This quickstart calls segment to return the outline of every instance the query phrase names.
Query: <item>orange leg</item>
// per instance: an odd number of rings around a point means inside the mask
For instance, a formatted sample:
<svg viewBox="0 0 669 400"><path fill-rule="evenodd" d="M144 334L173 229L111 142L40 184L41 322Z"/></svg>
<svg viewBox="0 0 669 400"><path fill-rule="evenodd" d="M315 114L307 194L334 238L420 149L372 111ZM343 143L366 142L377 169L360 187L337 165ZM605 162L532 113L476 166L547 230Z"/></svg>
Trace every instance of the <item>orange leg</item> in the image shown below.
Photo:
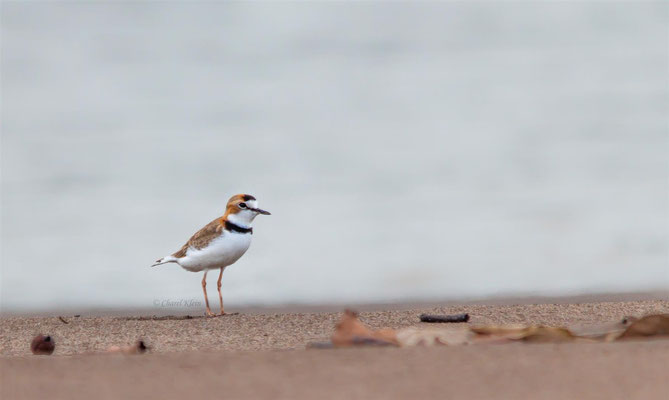
<svg viewBox="0 0 669 400"><path fill-rule="evenodd" d="M217 284L218 290L219 299L220 303L220 315L224 315L225 314L223 304L221 289L222 283L221 283L223 271L223 268L221 268Z"/></svg>
<svg viewBox="0 0 669 400"><path fill-rule="evenodd" d="M206 315L209 316L215 316L215 315L211 310L208 302L208 298L206 288L206 284L207 270L205 270L205 271L202 282L202 287L203 289L206 306Z"/></svg>

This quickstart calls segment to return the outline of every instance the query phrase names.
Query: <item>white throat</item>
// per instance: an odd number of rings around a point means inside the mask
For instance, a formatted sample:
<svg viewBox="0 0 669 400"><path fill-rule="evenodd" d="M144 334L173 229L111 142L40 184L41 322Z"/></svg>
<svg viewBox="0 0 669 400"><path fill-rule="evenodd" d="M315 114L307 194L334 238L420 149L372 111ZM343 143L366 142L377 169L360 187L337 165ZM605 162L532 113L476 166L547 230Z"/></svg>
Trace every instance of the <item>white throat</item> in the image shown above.
<svg viewBox="0 0 669 400"><path fill-rule="evenodd" d="M252 222L256 215L256 214L250 211L244 210L237 213L227 215L227 219L232 223L243 228L251 228Z"/></svg>

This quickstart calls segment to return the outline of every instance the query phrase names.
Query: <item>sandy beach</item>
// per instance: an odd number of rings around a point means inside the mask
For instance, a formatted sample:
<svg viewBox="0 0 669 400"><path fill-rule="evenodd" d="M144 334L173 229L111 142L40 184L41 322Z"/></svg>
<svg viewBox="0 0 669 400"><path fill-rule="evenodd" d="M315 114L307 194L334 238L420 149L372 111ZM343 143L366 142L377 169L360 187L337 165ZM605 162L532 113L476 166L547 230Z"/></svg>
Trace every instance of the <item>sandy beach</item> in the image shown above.
<svg viewBox="0 0 669 400"><path fill-rule="evenodd" d="M0 400L178 399L199 400L272 399L309 400L465 399L470 400L669 400L669 187L667 106L669 102L668 1L162 1L0 0ZM223 309L228 315L204 317Z"/></svg>
<svg viewBox="0 0 669 400"><path fill-rule="evenodd" d="M669 340L649 340L618 343L504 344L400 348L356 348L321 350L305 349L306 343L328 340L341 314L334 312L286 313L243 313L214 318L187 316L23 317L19 316L3 317L1 327L2 399L42 398L47 392L50 398L116 398L146 396L169 399L190 396L219 396L227 398L283 398L300 399L323 398L456 398L479 399L491 398L588 399L661 399L669 392ZM421 326L417 316L423 312L445 314L470 313L472 325L501 324L541 324L555 326L594 326L618 321L624 317L669 312L669 300L646 300L590 303L496 305L479 304L429 308L364 311L359 318L371 328L399 328ZM37 333L51 334L56 342L56 350L52 356L32 356L28 342ZM114 345L127 345L140 338L145 340L151 351L144 355L96 354Z"/></svg>

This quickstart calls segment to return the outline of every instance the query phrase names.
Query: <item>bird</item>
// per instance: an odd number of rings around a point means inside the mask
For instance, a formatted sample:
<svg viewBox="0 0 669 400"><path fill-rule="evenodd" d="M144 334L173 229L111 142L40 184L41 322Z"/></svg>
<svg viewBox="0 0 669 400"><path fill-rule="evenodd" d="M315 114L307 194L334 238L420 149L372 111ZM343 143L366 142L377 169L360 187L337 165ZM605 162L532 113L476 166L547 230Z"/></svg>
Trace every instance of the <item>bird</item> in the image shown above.
<svg viewBox="0 0 669 400"><path fill-rule="evenodd" d="M221 290L221 282L224 269L238 260L248 249L251 243L251 237L253 233L252 222L259 214L271 216L270 212L258 208L258 202L254 196L247 194L236 194L229 199L223 216L215 219L196 232L179 250L169 255L156 260L152 267L169 263L176 263L187 271L196 272L204 271L202 283L206 307L206 315L212 317L216 315L211 310L209 305L206 287L207 271L219 269L220 271L217 283L220 305L220 315L225 315Z"/></svg>

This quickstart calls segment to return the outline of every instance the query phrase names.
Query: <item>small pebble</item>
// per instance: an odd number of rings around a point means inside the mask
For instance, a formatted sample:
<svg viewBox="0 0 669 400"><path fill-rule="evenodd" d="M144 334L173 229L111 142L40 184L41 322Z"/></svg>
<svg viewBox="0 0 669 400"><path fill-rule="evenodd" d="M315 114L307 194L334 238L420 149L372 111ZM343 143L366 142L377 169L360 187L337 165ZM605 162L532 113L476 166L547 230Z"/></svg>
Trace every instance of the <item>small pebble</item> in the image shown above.
<svg viewBox="0 0 669 400"><path fill-rule="evenodd" d="M38 355L51 355L55 348L55 341L49 336L45 336L40 334L35 337L32 341L30 347L33 354Z"/></svg>

